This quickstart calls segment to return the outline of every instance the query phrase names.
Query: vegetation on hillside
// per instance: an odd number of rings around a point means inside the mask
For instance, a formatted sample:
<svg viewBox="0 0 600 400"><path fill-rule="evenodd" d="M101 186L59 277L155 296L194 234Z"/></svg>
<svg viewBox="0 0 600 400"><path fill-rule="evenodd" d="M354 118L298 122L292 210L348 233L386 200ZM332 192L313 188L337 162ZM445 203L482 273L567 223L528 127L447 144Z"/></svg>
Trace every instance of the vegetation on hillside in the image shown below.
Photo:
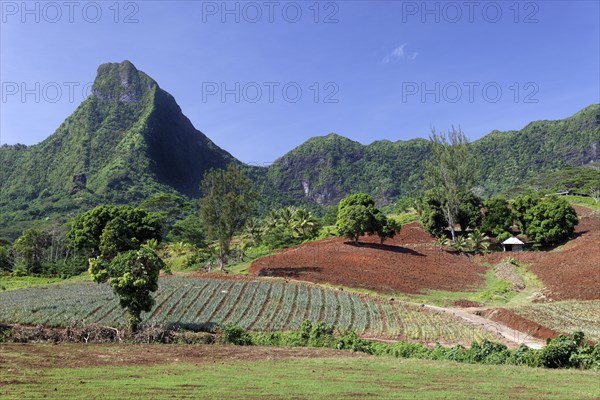
<svg viewBox="0 0 600 400"><path fill-rule="evenodd" d="M102 204L136 204L159 192L178 194L198 198L199 184L203 173L210 168L221 168L235 160L230 154L219 148L193 126L183 114L173 98L159 87L157 83L127 61L119 64L104 64L100 66L90 94L53 134L40 143L29 147L21 145L0 146L0 235L16 237L34 221L43 224L46 219L63 223L81 212Z"/></svg>
<svg viewBox="0 0 600 400"><path fill-rule="evenodd" d="M345 196L358 192L371 194L379 207L401 198L414 197L421 193L426 161L430 159L432 147L425 139L393 142L384 140L364 145L335 134L312 138L266 167L243 165L193 127L170 94L161 89L155 81L125 60L119 64L100 65L91 93L51 136L35 146L3 145L0 150L0 235L15 239L25 230L37 224L39 228L65 223L79 213L102 204L123 204L136 205L158 193L182 196L187 201L198 199L202 194L198 187L202 177L210 168L223 168L230 163L238 164L250 178L260 197L257 206L258 216L263 217L272 210L288 206L302 207L316 215L324 215L323 206L336 204ZM473 156L481 160L480 177L476 183L476 194L489 196L516 185L529 189L541 186L568 187L586 193L592 185L597 188L597 174L586 169L584 178L580 170L568 172L559 184L554 184L554 175L532 182L544 173L555 174L557 170L598 161L596 149L600 132L600 105L591 105L573 116L559 121L534 121L519 131L493 132L470 144Z"/></svg>
<svg viewBox="0 0 600 400"><path fill-rule="evenodd" d="M361 236L366 234L379 236L381 245L388 238L393 238L402 227L393 219L388 219L381 211L376 208L372 197L363 193L359 193L350 195L341 200L338 206L338 213L336 225L337 231L339 235L352 240L356 244Z"/></svg>
<svg viewBox="0 0 600 400"><path fill-rule="evenodd" d="M200 216L204 227L208 235L218 243L218 258L221 272L223 271L226 259L230 251L230 244L234 234L241 229L252 214L257 195L252 189L250 180L244 174L241 169L231 163L226 170L210 170L204 177L201 185L204 196L200 201Z"/></svg>
<svg viewBox="0 0 600 400"><path fill-rule="evenodd" d="M463 132L452 129L448 134L432 132L430 139L432 154L426 164L425 175L425 189L433 191L433 195L438 202L451 234L452 241L456 240L455 226L458 222L461 206L468 203L465 199L476 180L478 168L475 158L470 150L468 141ZM477 206L474 212L477 216Z"/></svg>

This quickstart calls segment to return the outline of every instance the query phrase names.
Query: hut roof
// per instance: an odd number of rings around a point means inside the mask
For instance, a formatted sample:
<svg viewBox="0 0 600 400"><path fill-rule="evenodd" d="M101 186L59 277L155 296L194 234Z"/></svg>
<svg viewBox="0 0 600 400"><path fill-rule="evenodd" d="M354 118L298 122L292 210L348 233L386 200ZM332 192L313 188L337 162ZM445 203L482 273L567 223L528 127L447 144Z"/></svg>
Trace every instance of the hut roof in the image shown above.
<svg viewBox="0 0 600 400"><path fill-rule="evenodd" d="M515 237L512 237L501 243L504 244L508 244L512 245L517 244L523 244L525 243Z"/></svg>

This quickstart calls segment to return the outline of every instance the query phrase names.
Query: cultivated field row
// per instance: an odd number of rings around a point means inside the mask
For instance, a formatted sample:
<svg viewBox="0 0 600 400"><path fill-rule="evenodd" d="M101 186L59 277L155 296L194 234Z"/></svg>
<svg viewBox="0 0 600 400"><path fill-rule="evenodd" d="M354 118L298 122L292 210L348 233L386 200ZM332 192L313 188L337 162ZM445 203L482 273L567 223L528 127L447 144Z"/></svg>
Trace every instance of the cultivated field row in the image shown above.
<svg viewBox="0 0 600 400"><path fill-rule="evenodd" d="M151 324L176 324L188 329L212 329L218 324L235 324L251 330L261 331L297 329L303 320L321 321L339 328L352 328L362 335L386 338L400 338L431 342L458 343L469 344L474 340L493 338L491 334L450 315L398 302L389 302L370 296L356 294L304 284L261 281L246 281L172 277L160 279L154 310L143 315L145 322ZM74 283L33 288L0 293L0 321L9 323L42 324L50 326L82 325L96 323L112 326L124 326L123 312L116 297L108 286L89 283Z"/></svg>
<svg viewBox="0 0 600 400"><path fill-rule="evenodd" d="M559 332L572 333L576 331L583 331L588 339L600 342L600 301L567 301L563 302L534 304L512 309L515 313L529 320Z"/></svg>

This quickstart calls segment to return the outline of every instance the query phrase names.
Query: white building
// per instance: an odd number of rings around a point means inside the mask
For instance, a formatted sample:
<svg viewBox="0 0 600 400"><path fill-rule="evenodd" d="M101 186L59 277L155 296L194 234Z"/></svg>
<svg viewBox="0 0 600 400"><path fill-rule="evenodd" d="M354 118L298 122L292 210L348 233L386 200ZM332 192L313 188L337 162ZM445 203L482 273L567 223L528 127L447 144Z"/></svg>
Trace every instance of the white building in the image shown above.
<svg viewBox="0 0 600 400"><path fill-rule="evenodd" d="M511 237L503 242L502 243L504 251L507 251L507 247L509 252L510 251L517 252L524 250L523 249L524 242L515 237Z"/></svg>

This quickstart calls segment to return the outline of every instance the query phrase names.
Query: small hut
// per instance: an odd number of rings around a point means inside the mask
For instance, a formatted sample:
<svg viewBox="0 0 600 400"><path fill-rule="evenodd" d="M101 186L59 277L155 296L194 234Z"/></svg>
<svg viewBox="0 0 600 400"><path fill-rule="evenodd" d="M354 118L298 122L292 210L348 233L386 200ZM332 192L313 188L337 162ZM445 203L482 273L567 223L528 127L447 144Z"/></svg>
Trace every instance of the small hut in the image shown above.
<svg viewBox="0 0 600 400"><path fill-rule="evenodd" d="M519 252L523 250L523 248L524 242L523 242L514 236L502 242L503 248L506 253L506 251Z"/></svg>

